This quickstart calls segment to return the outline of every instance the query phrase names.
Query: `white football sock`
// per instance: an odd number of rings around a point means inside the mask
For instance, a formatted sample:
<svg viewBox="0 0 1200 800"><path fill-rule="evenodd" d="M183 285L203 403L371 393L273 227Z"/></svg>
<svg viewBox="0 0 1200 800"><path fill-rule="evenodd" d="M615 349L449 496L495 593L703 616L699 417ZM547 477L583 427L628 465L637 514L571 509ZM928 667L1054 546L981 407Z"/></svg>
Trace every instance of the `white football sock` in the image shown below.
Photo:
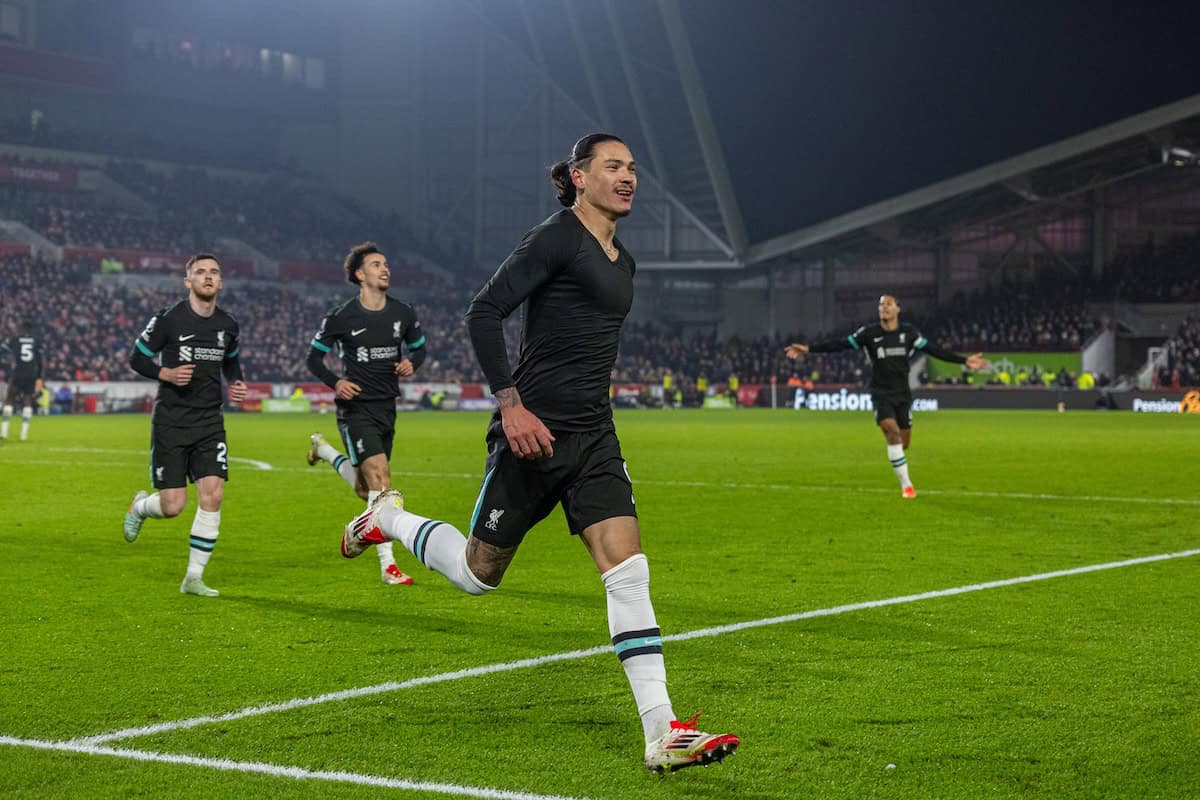
<svg viewBox="0 0 1200 800"><path fill-rule="evenodd" d="M187 572L187 578L201 578L205 567L208 562L217 539L219 533L220 511L210 512L198 508L192 526L189 541L189 562Z"/></svg>
<svg viewBox="0 0 1200 800"><path fill-rule="evenodd" d="M481 582L469 568L466 559L466 537L455 527L447 523L419 516L388 504L380 512L380 527L386 537L401 543L428 568L438 572L444 576L455 586L468 594L481 595L497 588Z"/></svg>
<svg viewBox="0 0 1200 800"><path fill-rule="evenodd" d="M9 421L13 413L13 407L10 405L3 406L2 419L0 422L0 438L8 438Z"/></svg>
<svg viewBox="0 0 1200 800"><path fill-rule="evenodd" d="M907 463L902 444L888 444L887 449L888 457L902 488L906 488L912 485L908 473Z"/></svg>
<svg viewBox="0 0 1200 800"><path fill-rule="evenodd" d="M329 448L333 453L333 458L327 459L333 468L352 488L356 488L357 476L357 470L348 457L342 455L327 444L322 446Z"/></svg>
<svg viewBox="0 0 1200 800"><path fill-rule="evenodd" d="M316 453L318 457L327 462L333 464L337 458L342 457L341 453L326 442L324 442L318 446Z"/></svg>
<svg viewBox="0 0 1200 800"><path fill-rule="evenodd" d="M27 440L27 436L31 419L33 414L32 408L26 405L22 410L22 424L20 436L20 440L24 441Z"/></svg>
<svg viewBox="0 0 1200 800"><path fill-rule="evenodd" d="M164 518L165 515L162 510L160 496L157 492L136 502L133 506L133 511L140 516L144 518Z"/></svg>
<svg viewBox="0 0 1200 800"><path fill-rule="evenodd" d="M662 638L650 598L648 562L644 554L636 554L601 575L606 589L610 634L616 651L630 683L643 725L646 742L650 743L670 730L670 720L675 719L666 686L665 664L662 652Z"/></svg>

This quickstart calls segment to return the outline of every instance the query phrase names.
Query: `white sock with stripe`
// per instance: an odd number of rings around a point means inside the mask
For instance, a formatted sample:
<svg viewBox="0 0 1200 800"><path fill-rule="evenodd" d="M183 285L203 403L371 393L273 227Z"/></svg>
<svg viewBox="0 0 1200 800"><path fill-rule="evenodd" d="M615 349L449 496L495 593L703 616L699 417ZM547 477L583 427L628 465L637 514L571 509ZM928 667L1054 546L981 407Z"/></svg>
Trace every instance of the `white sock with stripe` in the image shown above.
<svg viewBox="0 0 1200 800"><path fill-rule="evenodd" d="M380 564L381 571L386 571L388 567L395 563L393 553L392 543L388 542L377 545L376 549ZM367 506L369 507L382 492L373 490L368 492Z"/></svg>
<svg viewBox="0 0 1200 800"><path fill-rule="evenodd" d="M208 562L217 540L219 532L220 511L210 512L198 508L192 526L189 539L189 562L187 572L187 578L201 578L205 567Z"/></svg>
<svg viewBox="0 0 1200 800"><path fill-rule="evenodd" d="M161 507L161 499L157 492L138 501L132 506L135 513L144 518L158 518L160 519L165 517Z"/></svg>
<svg viewBox="0 0 1200 800"><path fill-rule="evenodd" d="M466 537L454 526L444 522L423 517L388 504L380 512L379 524L384 535L393 540L401 542L426 567L442 574L455 586L468 594L481 595L496 588L480 581L469 568L466 559Z"/></svg>
<svg viewBox="0 0 1200 800"><path fill-rule="evenodd" d="M351 462L349 458L341 454L334 450L334 457L328 460L332 467L352 488L356 488L357 476L357 469ZM323 446L333 450L327 444Z"/></svg>
<svg viewBox="0 0 1200 800"><path fill-rule="evenodd" d="M647 557L637 553L601 575L606 588L609 628L615 650L630 683L641 719L647 745L670 730L670 722L675 719L666 686L666 675L661 632L657 624L649 592L650 578Z"/></svg>
<svg viewBox="0 0 1200 800"><path fill-rule="evenodd" d="M908 473L907 463L902 444L888 444L887 449L889 460L902 488L906 488L912 485Z"/></svg>
<svg viewBox="0 0 1200 800"><path fill-rule="evenodd" d="M318 447L316 452L318 457L327 462L333 464L338 457L344 458L339 451L334 448L327 442L323 442Z"/></svg>

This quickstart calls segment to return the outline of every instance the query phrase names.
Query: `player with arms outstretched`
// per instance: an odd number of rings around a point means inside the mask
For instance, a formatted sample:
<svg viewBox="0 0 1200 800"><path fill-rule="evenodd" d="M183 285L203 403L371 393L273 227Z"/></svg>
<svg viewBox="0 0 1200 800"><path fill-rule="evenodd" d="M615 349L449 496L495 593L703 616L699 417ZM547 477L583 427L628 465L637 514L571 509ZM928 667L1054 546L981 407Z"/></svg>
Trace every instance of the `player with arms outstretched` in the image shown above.
<svg viewBox="0 0 1200 800"><path fill-rule="evenodd" d="M887 442L888 458L901 486L903 498L916 498L916 491L909 477L905 453L911 441L912 411L912 396L909 380L910 360L920 353L949 362L964 364L971 369L985 369L989 363L980 353L964 356L935 347L911 324L900 322L900 305L894 295L886 294L880 297L878 308L879 323L862 326L849 336L831 339L811 344L792 343L784 350L789 358L796 360L809 353L824 353L850 349L866 353L872 365L870 390L875 413L875 419Z"/></svg>

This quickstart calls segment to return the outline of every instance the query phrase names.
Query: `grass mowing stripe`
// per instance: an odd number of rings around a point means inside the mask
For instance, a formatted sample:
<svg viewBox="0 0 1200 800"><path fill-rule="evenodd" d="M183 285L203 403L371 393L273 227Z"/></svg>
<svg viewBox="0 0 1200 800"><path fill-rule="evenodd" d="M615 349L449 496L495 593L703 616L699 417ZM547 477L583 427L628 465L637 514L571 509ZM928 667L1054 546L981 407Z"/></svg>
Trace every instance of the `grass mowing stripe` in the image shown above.
<svg viewBox="0 0 1200 800"><path fill-rule="evenodd" d="M580 659L611 652L611 646L606 645L591 648L425 676L398 682L390 682L265 705L250 707L224 714L201 716L73 739L70 743L84 746L196 727L201 725L228 721L432 684ZM664 642L711 637L749 629L888 606L904 604L1004 587L1200 555L1200 548L1154 555L991 581L896 597L849 604L663 636Z"/></svg>
<svg viewBox="0 0 1200 800"><path fill-rule="evenodd" d="M972 497L1006 499L1120 503L1152 505L1173 505L1200 506L1200 498L1155 498L1100 495L1069 495L1023 492L996 492L977 490L951 490L921 489L918 494L951 497ZM640 479L633 481L634 485L701 488L760 489L784 491L802 490L806 491L893 494L897 493L897 489L877 487L797 484L768 484L725 482L654 480ZM421 472L393 470L392 476L443 479L450 478L480 480L482 476L476 473ZM230 457L231 461L251 464L261 471L290 472L315 472L312 468L298 467L277 467L265 462L239 457ZM142 454L142 451L89 448L46 448L50 451L69 452ZM22 459L23 464L33 464L69 466L79 465L73 461L33 460ZM128 466L126 462L93 462L81 466Z"/></svg>
<svg viewBox="0 0 1200 800"><path fill-rule="evenodd" d="M313 780L443 794L460 797L481 798L485 800L583 800L587 799L440 783L411 781L338 771L310 770L305 768L256 762L249 762L158 752L26 739L0 735L0 745L5 745L96 756L109 756L139 761L189 765L225 771L252 773L302 780Z"/></svg>

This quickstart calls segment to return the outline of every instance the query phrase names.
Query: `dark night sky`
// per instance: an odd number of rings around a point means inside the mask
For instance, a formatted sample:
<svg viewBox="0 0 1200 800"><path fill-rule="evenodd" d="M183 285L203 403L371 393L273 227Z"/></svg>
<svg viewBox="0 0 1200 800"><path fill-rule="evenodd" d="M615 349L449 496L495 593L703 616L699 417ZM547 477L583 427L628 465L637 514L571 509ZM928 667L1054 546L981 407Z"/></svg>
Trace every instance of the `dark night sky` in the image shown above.
<svg viewBox="0 0 1200 800"><path fill-rule="evenodd" d="M778 235L1200 92L1200 39L1191 16L1180 12L1196 4L1041 2L977 0L922 2L887 0L746 0L683 0L681 5L752 243Z"/></svg>

